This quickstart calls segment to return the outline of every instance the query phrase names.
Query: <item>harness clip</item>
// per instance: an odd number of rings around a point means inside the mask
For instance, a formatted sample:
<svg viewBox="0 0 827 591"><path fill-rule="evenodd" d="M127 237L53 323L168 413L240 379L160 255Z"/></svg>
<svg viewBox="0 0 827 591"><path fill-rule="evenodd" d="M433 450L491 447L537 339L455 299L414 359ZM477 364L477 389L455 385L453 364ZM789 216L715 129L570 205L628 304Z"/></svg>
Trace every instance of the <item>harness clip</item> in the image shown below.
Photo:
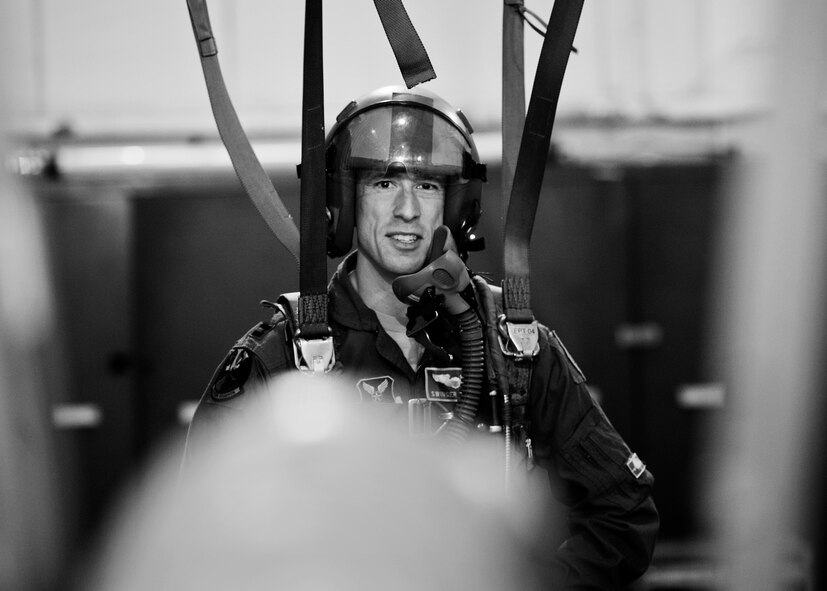
<svg viewBox="0 0 827 591"><path fill-rule="evenodd" d="M500 348L504 354L517 360L523 360L532 358L538 354L540 349L539 342L539 331L538 322L535 320L530 323L514 323L507 321L505 315L501 314L498 319L498 333Z"/></svg>
<svg viewBox="0 0 827 591"><path fill-rule="evenodd" d="M297 368L301 373L306 374L316 375L329 372L335 366L335 355L332 335L325 337L313 339L305 339L300 337L301 331L298 331L292 340L295 364Z"/></svg>

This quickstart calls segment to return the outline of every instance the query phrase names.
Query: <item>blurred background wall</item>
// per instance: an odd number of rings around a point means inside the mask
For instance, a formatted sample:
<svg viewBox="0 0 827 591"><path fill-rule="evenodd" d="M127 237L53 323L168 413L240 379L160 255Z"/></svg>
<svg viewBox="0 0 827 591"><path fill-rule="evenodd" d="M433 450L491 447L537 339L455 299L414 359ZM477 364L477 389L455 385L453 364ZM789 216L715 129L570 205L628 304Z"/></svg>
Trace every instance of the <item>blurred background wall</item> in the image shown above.
<svg viewBox="0 0 827 591"><path fill-rule="evenodd" d="M163 440L181 435L212 370L237 337L266 314L257 303L298 287L295 266L244 196L217 139L184 1L5 0L0 9L7 66L2 100L10 111L8 168L20 178L42 217L56 297L52 330L66 357L64 386L49 400L57 444L73 467L63 482L72 538L80 547L93 535L124 482ZM778 6L746 0L586 2L563 89L542 198L535 223L532 262L534 312L562 336L616 427L656 475L664 552L689 558L709 534L698 499L706 483L699 476L714 459L705 446L710 426L727 407L728 391L710 343L715 256L728 199L727 179L772 107L774 61L785 40L778 37ZM239 115L288 207L297 215L303 13L302 4L246 0L210 0L210 8L224 73ZM405 3L439 77L426 85L468 114L489 172L481 230L489 247L469 260L473 269L501 279L500 118L501 2L412 0ZM403 82L371 2L328 2L325 8L325 110L329 123L349 100L374 87ZM542 38L526 27L526 86L529 93ZM547 19L553 2L538 0L525 5ZM823 164L824 134L814 148ZM821 128L827 92L820 88Z"/></svg>
<svg viewBox="0 0 827 591"><path fill-rule="evenodd" d="M214 134L184 2L148 0L139 4L85 0L67 3L56 0L6 0L3 19L16 23L9 31L20 73L11 98L20 106L20 125L25 131L52 132L59 126L70 126L77 134ZM570 65L560 108L560 118L705 121L747 116L766 106L766 80L760 74L773 50L770 34L773 22L769 3L743 0L680 2L676 0L637 0L624 3L586 3L577 38L580 52ZM216 0L209 5L225 75L245 124L251 131L297 133L301 93L301 49L303 5L255 0ZM498 127L501 3L421 0L406 7L432 59L438 78L428 85L470 113L478 129ZM326 108L331 119L350 99L368 89L402 81L371 2L330 3L325 9ZM526 69L532 73L542 39L528 31ZM552 2L540 0L525 5L547 19Z"/></svg>

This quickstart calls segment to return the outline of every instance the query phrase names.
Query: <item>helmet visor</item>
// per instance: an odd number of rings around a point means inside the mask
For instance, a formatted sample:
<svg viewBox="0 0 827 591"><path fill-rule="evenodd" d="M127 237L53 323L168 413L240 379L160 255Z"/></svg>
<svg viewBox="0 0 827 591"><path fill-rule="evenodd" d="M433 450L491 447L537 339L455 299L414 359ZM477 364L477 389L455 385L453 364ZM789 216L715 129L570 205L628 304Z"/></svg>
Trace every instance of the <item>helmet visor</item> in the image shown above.
<svg viewBox="0 0 827 591"><path fill-rule="evenodd" d="M373 171L384 174L389 168L398 169L402 166L411 177L437 179L448 184L466 182L468 178L467 163L471 161L470 146L460 131L451 123L431 110L400 104L378 106L359 114L352 119L332 142L336 147L332 173L351 177L357 171Z"/></svg>

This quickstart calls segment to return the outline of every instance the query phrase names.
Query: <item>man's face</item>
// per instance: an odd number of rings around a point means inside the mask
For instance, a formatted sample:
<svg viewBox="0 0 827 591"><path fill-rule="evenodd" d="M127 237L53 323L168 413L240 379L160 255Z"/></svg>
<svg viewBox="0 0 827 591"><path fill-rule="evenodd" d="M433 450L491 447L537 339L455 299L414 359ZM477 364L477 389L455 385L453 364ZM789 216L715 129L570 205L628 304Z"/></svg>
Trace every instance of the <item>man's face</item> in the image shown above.
<svg viewBox="0 0 827 591"><path fill-rule="evenodd" d="M379 273L389 278L418 271L424 265L431 243L434 230L442 224L445 192L444 185L441 180L434 178L413 177L403 170L390 169L386 172L364 172L359 175L357 185L356 216L356 230L360 256L366 257Z"/></svg>

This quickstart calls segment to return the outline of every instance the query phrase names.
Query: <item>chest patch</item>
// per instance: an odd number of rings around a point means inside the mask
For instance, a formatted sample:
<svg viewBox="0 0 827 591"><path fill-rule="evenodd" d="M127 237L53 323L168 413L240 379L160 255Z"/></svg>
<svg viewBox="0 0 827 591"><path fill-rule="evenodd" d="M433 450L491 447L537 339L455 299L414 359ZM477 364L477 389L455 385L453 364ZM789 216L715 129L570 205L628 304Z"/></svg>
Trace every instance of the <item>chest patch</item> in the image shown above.
<svg viewBox="0 0 827 591"><path fill-rule="evenodd" d="M443 402L456 402L458 399L462 381L461 374L461 368L457 367L439 368L429 367L425 369L425 388L426 399L430 401Z"/></svg>
<svg viewBox="0 0 827 591"><path fill-rule="evenodd" d="M394 379L390 376L380 376L362 379L357 382L357 387L362 402L389 403L402 404L402 399L394 393Z"/></svg>

